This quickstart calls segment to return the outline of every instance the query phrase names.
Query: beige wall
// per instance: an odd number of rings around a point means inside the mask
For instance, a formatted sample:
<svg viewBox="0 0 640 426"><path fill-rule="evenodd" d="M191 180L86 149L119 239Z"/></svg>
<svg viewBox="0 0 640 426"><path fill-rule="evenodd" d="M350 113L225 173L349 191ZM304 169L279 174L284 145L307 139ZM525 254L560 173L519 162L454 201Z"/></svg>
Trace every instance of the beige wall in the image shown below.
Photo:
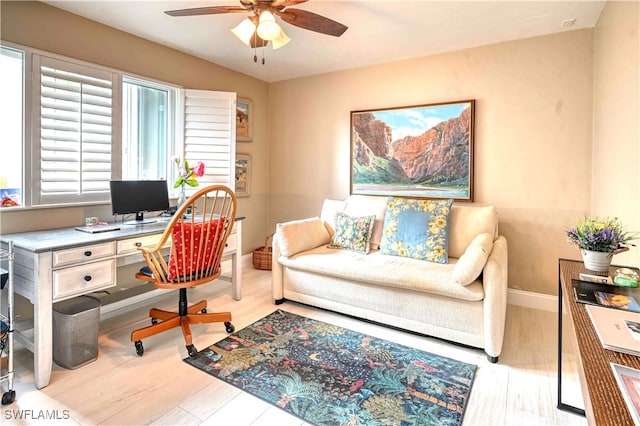
<svg viewBox="0 0 640 426"><path fill-rule="evenodd" d="M237 151L253 155L252 196L239 200L239 214L245 216L245 254L262 244L277 222L317 215L324 198L346 198L349 194L349 111L476 98L475 175L476 204L495 204L500 215L500 231L509 239L510 288L555 295L558 257L579 258L578 251L567 244L563 232L580 216L591 212L619 216L633 229L640 229L640 176L637 165L640 160L638 121L638 3L608 2L596 29L569 32L271 84L263 82L37 2L1 2L1 39L101 64L193 88L232 91L253 100L255 126L253 143L238 143ZM110 215L109 205L39 210L1 211L0 233L73 225L82 221L85 216ZM640 248L615 259L638 265Z"/></svg>
<svg viewBox="0 0 640 426"><path fill-rule="evenodd" d="M592 206L592 213L603 216L616 216L631 230L640 231L640 49L640 3L608 1L596 27L594 44L595 48L594 63L594 124ZM614 259L615 264L640 266L640 248L633 248L628 252L618 255Z"/></svg>
<svg viewBox="0 0 640 426"><path fill-rule="evenodd" d="M124 71L180 85L186 88L237 92L240 97L252 99L254 111L254 141L250 143L242 142L237 143L237 152L250 154L254 157L251 197L238 199L238 215L245 216L243 241L245 254L264 244L269 175L268 162L259 160L268 158L268 134L267 121L268 99L268 84L264 82L194 57L111 28L38 2L3 2L1 4L1 36L3 40L115 68ZM0 216L0 234L83 224L86 216L99 216L106 219L111 217L110 205L50 209L2 210Z"/></svg>
<svg viewBox="0 0 640 426"><path fill-rule="evenodd" d="M493 45L370 67L275 83L270 88L271 153L270 226L278 222L317 215L324 197L343 199L349 195L350 111L476 98L475 147L475 203L496 206L500 219L500 232L509 240L510 288L555 295L557 284L557 262L559 257L580 258L577 250L568 245L564 232L578 217L589 212L591 179L593 30L581 30Z"/></svg>

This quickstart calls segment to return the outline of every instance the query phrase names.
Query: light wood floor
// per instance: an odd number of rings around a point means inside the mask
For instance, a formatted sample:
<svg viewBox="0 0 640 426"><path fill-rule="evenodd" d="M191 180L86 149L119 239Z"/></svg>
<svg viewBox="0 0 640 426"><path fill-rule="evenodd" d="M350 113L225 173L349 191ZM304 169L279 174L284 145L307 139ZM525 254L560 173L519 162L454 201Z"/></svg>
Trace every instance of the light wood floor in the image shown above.
<svg viewBox="0 0 640 426"><path fill-rule="evenodd" d="M54 424L82 424L133 425L148 424L187 425L230 424L235 426L250 425L305 425L302 421L181 361L187 356L181 332L177 329L146 339L144 356L138 357L129 338L131 330L149 323L146 317L148 307L174 308L174 297L163 298L101 322L98 360L75 370L67 370L55 365L50 385L38 391L33 384L33 355L24 348L15 347L15 387L17 394L15 403L0 408L1 425ZM464 420L464 425L586 425L584 417L556 410L556 314L509 305L504 349L498 364L490 364L482 351L460 347L438 340L404 333L293 303L287 302L278 308L473 364L479 365ZM277 309L270 298L270 273L249 268L244 269L243 299L235 302L231 297L230 283L222 281L193 290L189 297L193 303L203 297L209 301L211 311L230 310L237 330ZM200 350L226 336L222 324L193 326L195 346ZM564 401L582 405L578 384L566 377L563 382L566 391Z"/></svg>

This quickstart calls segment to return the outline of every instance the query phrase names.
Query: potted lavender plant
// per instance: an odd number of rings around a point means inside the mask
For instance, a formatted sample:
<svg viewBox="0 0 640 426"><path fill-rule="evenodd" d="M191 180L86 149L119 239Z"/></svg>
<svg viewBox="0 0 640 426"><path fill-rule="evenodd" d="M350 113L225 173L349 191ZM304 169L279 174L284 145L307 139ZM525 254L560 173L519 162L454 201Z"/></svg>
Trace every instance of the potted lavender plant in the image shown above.
<svg viewBox="0 0 640 426"><path fill-rule="evenodd" d="M598 272L607 272L614 254L620 253L628 250L630 246L634 246L629 242L636 239L636 235L630 233L625 230L617 218L593 218L585 216L577 222L576 226L567 231L568 241L580 249L583 259L586 268Z"/></svg>

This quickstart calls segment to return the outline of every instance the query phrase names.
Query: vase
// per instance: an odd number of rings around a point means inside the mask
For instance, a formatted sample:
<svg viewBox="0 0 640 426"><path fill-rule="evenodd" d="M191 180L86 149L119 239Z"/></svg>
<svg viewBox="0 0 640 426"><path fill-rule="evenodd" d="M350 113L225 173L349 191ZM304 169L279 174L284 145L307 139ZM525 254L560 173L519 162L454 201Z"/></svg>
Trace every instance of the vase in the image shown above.
<svg viewBox="0 0 640 426"><path fill-rule="evenodd" d="M185 189L185 185L184 183L180 186L179 195L177 201L177 208L180 208L181 205L185 203L187 199Z"/></svg>
<svg viewBox="0 0 640 426"><path fill-rule="evenodd" d="M611 261L614 253L608 252L599 252L581 249L584 264L587 269L598 272L608 272Z"/></svg>

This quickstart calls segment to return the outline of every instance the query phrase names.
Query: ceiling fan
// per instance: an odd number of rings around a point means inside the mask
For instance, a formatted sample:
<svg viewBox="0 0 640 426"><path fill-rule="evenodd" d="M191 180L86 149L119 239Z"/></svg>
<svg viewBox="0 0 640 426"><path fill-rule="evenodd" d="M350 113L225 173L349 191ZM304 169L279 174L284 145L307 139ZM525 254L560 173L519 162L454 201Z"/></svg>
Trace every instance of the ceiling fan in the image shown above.
<svg viewBox="0 0 640 426"><path fill-rule="evenodd" d="M200 15L232 13L250 13L252 14L231 31L246 44L254 48L265 47L271 40L274 50L283 46L291 40L275 21L275 15L280 17L286 23L308 30L337 37L341 36L349 27L315 13L308 11L289 7L303 3L309 0L240 0L241 6L216 6L164 11L168 15L176 17Z"/></svg>

